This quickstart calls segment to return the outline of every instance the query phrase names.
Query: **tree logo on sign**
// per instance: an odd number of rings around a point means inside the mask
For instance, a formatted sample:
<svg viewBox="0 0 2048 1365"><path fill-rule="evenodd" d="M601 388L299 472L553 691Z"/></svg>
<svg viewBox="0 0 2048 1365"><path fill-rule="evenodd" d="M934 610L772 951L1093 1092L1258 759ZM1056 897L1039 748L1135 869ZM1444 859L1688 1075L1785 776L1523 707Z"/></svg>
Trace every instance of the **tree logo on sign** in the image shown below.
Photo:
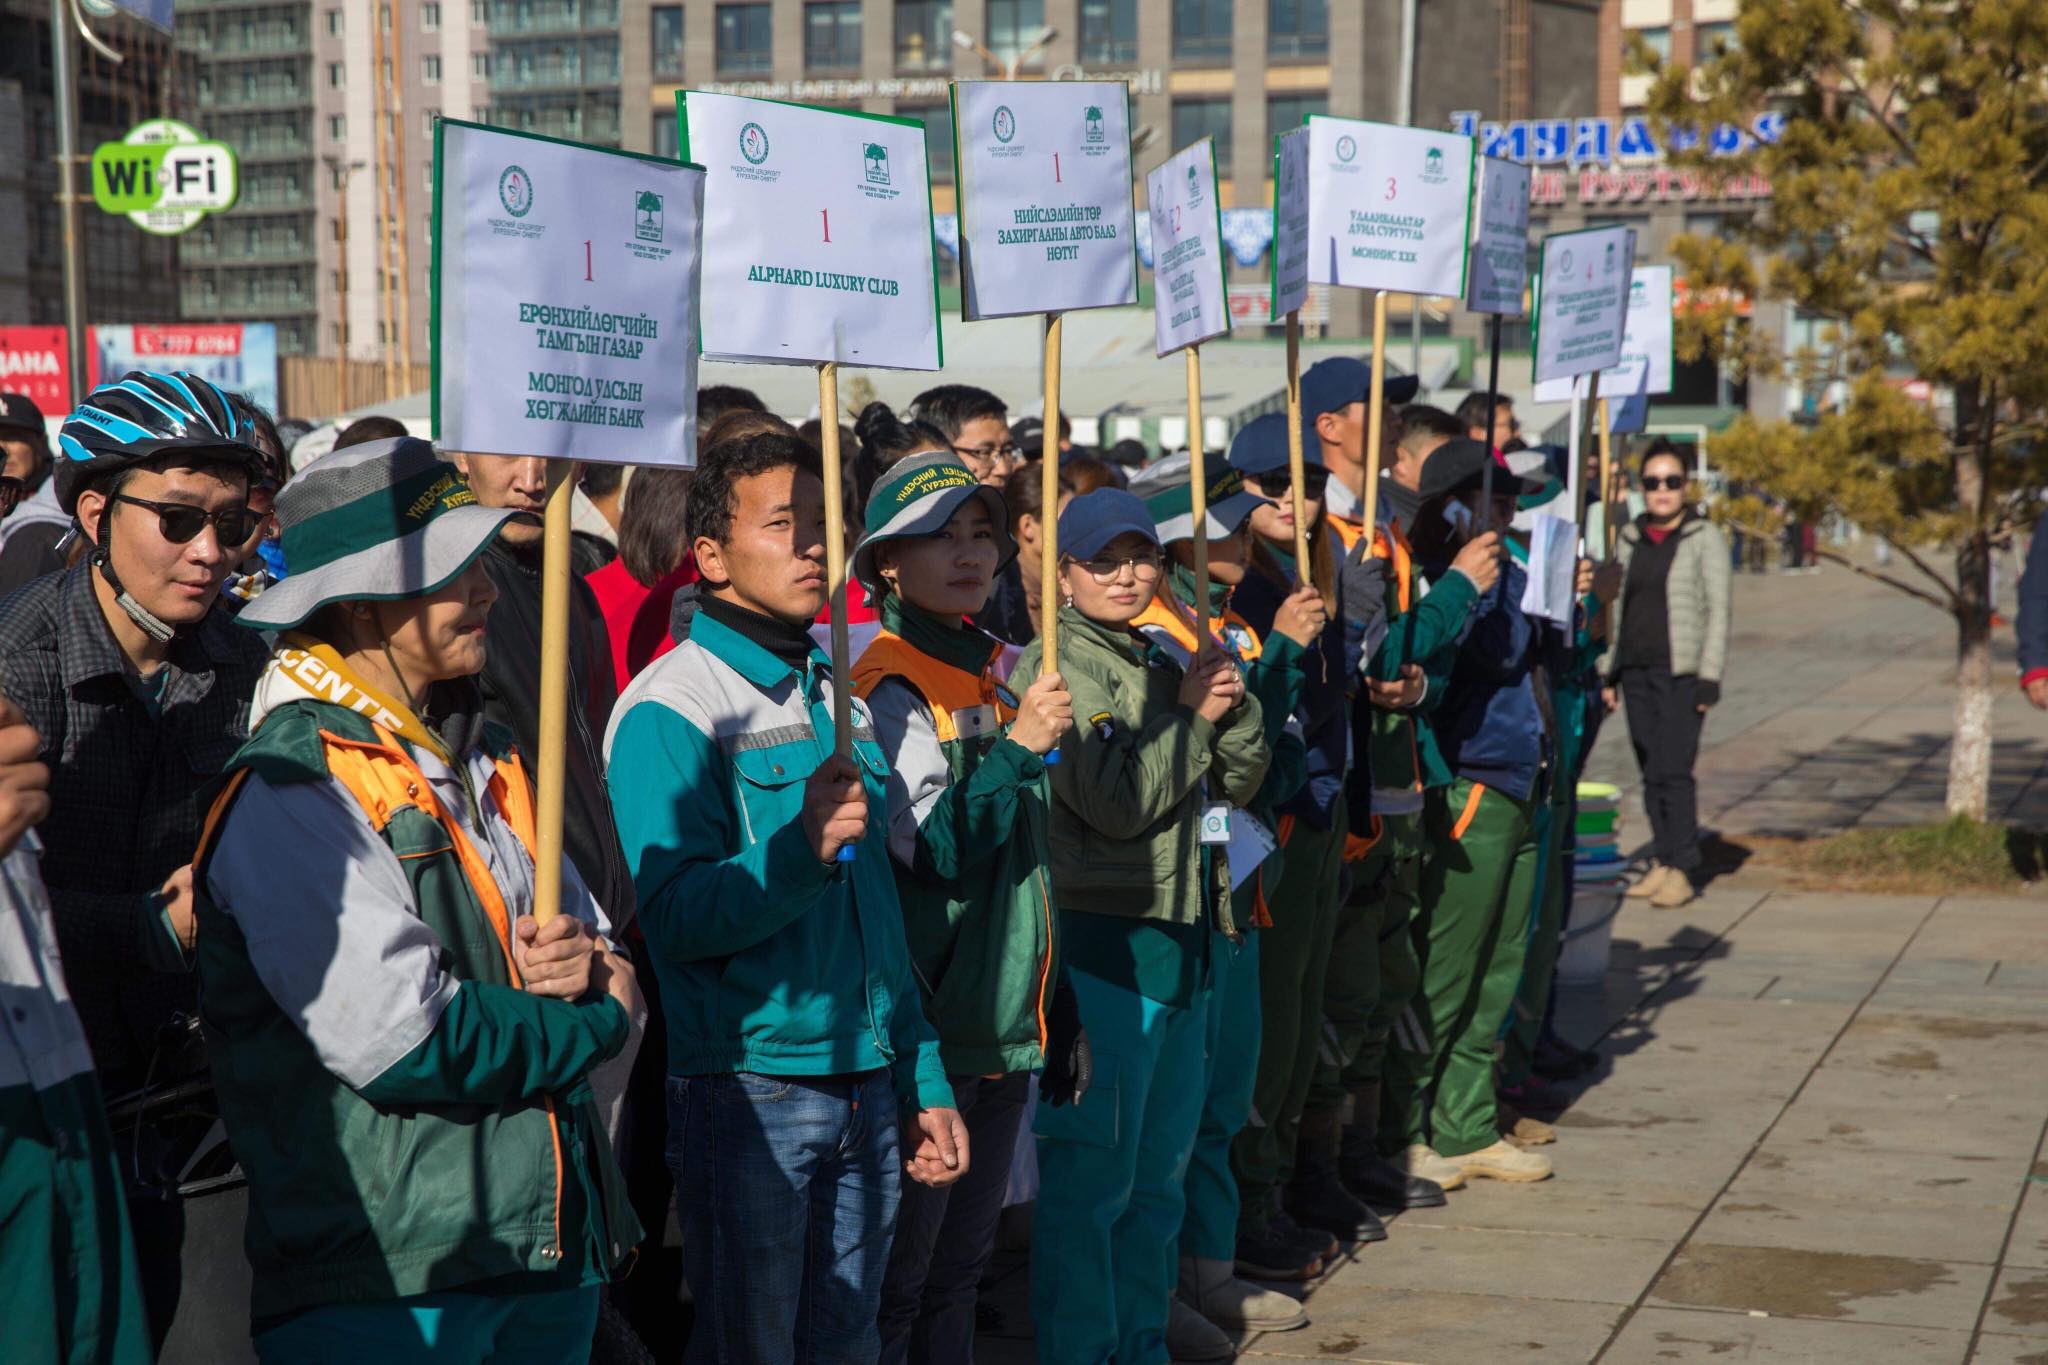
<svg viewBox="0 0 2048 1365"><path fill-rule="evenodd" d="M1336 144L1336 152L1340 162L1349 163L1354 160L1357 153L1357 143L1350 134L1341 135Z"/></svg>
<svg viewBox="0 0 2048 1365"><path fill-rule="evenodd" d="M513 164L504 168L497 186L503 208L515 218L524 218L533 206L534 190L530 175L520 166Z"/></svg>
<svg viewBox="0 0 2048 1365"><path fill-rule="evenodd" d="M1199 168L1191 163L1187 168L1188 195L1191 206L1199 207L1201 201Z"/></svg>
<svg viewBox="0 0 2048 1365"><path fill-rule="evenodd" d="M769 157L770 145L768 135L758 123L748 122L740 130L739 147L748 163L759 166Z"/></svg>
<svg viewBox="0 0 2048 1365"><path fill-rule="evenodd" d="M1419 177L1422 182L1429 184L1442 184L1447 178L1444 167L1444 155L1438 147L1432 147L1427 150Z"/></svg>
<svg viewBox="0 0 2048 1365"><path fill-rule="evenodd" d="M663 240L663 197L650 190L640 190L635 197L635 235L638 240L657 242Z"/></svg>
<svg viewBox="0 0 2048 1365"><path fill-rule="evenodd" d="M1099 144L1107 141L1102 109L1098 106L1088 106L1085 112L1084 121L1084 140L1091 144Z"/></svg>
<svg viewBox="0 0 2048 1365"><path fill-rule="evenodd" d="M887 149L880 143L867 143L864 148L864 166L867 183L887 186L891 181Z"/></svg>
<svg viewBox="0 0 2048 1365"><path fill-rule="evenodd" d="M1565 248L1560 253L1558 274L1562 278L1568 278L1572 272L1573 258L1570 248Z"/></svg>
<svg viewBox="0 0 2048 1365"><path fill-rule="evenodd" d="M1615 245L1611 242L1606 245L1603 274L1611 275L1615 272L1616 264Z"/></svg>
<svg viewBox="0 0 2048 1365"><path fill-rule="evenodd" d="M994 134L999 143L1006 144L1012 141L1017 131L1015 115L1007 105L996 107L992 121Z"/></svg>

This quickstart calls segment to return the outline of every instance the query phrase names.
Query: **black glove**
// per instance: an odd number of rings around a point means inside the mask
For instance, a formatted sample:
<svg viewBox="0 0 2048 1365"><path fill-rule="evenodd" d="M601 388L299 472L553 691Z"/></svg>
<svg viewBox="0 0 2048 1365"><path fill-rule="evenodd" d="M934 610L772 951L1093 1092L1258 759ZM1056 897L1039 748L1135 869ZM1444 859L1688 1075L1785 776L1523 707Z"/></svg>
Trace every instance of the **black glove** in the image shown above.
<svg viewBox="0 0 2048 1365"><path fill-rule="evenodd" d="M1054 992L1047 1011L1047 1043L1040 1083L1040 1097L1054 1107L1080 1101L1089 1087L1092 1077L1092 1053L1081 1022L1077 999L1070 984L1062 980Z"/></svg>
<svg viewBox="0 0 2048 1365"><path fill-rule="evenodd" d="M1694 686L1694 699L1696 706L1712 708L1720 699L1720 685L1718 681L1702 679L1697 681Z"/></svg>

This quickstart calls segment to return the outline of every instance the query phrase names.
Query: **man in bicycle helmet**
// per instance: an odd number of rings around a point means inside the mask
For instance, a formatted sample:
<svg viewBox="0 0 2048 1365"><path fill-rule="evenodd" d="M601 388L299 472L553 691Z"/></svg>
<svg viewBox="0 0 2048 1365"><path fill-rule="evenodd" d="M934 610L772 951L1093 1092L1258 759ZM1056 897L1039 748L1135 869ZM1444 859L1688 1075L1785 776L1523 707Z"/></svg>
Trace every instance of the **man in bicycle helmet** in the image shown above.
<svg viewBox="0 0 2048 1365"><path fill-rule="evenodd" d="M41 738L40 760L51 769L52 814L42 829L42 873L71 992L111 1105L119 1113L123 1095L178 1079L175 1021L196 1009L187 958L195 939L190 863L205 813L204 792L246 738L250 700L268 654L260 634L235 626L220 587L256 532L247 491L264 457L250 444L251 426L217 387L191 374L136 372L94 390L62 425L55 454L57 499L85 549L73 567L35 580L0 601L0 678ZM184 1220L176 1167L151 1164L149 1135L118 1137L153 1341L162 1343L178 1307ZM240 1255L231 1243L204 1255Z"/></svg>

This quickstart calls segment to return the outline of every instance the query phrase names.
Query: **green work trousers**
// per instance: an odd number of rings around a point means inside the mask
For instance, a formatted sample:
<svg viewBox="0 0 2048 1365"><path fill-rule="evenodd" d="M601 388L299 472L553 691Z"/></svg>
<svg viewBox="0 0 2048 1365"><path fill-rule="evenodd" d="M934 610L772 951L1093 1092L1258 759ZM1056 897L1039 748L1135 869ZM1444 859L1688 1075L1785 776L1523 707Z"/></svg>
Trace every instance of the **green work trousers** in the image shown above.
<svg viewBox="0 0 2048 1365"><path fill-rule="evenodd" d="M1499 1140L1494 1072L1496 1044L1521 979L1539 863L1534 800L1520 800L1462 778L1430 796L1423 816L1427 847L1416 933L1422 974L1417 1013L1421 1030L1398 1030L1388 1061L1386 1079L1391 1105L1402 1112L1406 1143L1426 1142L1448 1157L1484 1149Z"/></svg>
<svg viewBox="0 0 2048 1365"><path fill-rule="evenodd" d="M1410 929L1416 908L1420 872L1418 821L1413 814L1381 817L1381 836L1369 855L1353 867L1350 892L1340 907L1326 975L1321 1042L1305 1109L1326 1110L1340 1109L1352 1093L1379 1085L1389 1034L1412 1001L1420 976Z"/></svg>
<svg viewBox="0 0 2048 1365"><path fill-rule="evenodd" d="M1230 1159L1233 1143L1249 1119L1261 1053L1261 995L1260 962L1266 930L1252 930L1235 943L1220 933L1211 933L1212 989L1208 996L1207 1077L1201 1117L1184 1184L1185 1212L1180 1241L1181 1255L1210 1260L1234 1260L1241 1202ZM1251 896L1247 893L1232 911L1249 916Z"/></svg>
<svg viewBox="0 0 2048 1365"><path fill-rule="evenodd" d="M1517 1086L1530 1076L1534 1051L1541 1034L1560 948L1566 908L1567 863L1570 856L1570 823L1572 816L1570 794L1561 790L1536 808L1539 873L1522 975L1510 1014L1504 1026L1501 1085Z"/></svg>
<svg viewBox="0 0 2048 1365"><path fill-rule="evenodd" d="M1315 1072L1323 1023L1324 991L1342 894L1345 811L1340 797L1329 831L1297 819L1283 820L1284 872L1267 894L1272 925L1258 931L1261 1044L1249 1115L1229 1154L1240 1200L1239 1227L1254 1231L1263 1228L1271 1208L1273 1191L1291 1175L1300 1120Z"/></svg>

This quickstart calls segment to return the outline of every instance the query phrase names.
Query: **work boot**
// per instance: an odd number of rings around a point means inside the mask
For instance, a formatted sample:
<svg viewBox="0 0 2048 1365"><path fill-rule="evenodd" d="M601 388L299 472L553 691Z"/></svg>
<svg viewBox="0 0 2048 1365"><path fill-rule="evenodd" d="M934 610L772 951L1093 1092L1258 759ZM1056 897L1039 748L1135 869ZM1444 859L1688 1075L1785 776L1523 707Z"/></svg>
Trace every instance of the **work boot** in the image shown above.
<svg viewBox="0 0 2048 1365"><path fill-rule="evenodd" d="M1413 1143L1390 1162L1396 1170L1407 1177L1417 1177L1434 1183L1446 1192L1462 1188L1466 1182L1466 1173L1463 1166L1444 1157L1427 1144Z"/></svg>
<svg viewBox="0 0 2048 1365"><path fill-rule="evenodd" d="M1511 1102L1505 1098L1497 1100L1497 1127L1502 1136L1520 1146L1538 1146L1554 1143L1557 1139L1557 1131L1553 1125L1524 1114Z"/></svg>
<svg viewBox="0 0 2048 1365"><path fill-rule="evenodd" d="M1481 1150L1443 1159L1456 1166L1468 1177L1493 1179L1517 1183L1535 1182L1549 1178L1554 1173L1550 1160L1542 1154L1524 1150L1503 1139Z"/></svg>
<svg viewBox="0 0 2048 1365"><path fill-rule="evenodd" d="M1671 869L1661 863L1653 861L1645 874L1624 893L1626 898L1639 899L1649 898L1659 890Z"/></svg>
<svg viewBox="0 0 2048 1365"><path fill-rule="evenodd" d="M1338 1155L1341 1121L1339 1110L1304 1110L1300 1124L1293 1175L1282 1190L1282 1207L1293 1220L1306 1228L1323 1230L1344 1241L1375 1242L1387 1239L1385 1226L1370 1208L1353 1197L1339 1178Z"/></svg>
<svg viewBox="0 0 2048 1365"><path fill-rule="evenodd" d="M1171 1358L1178 1362L1212 1362L1234 1360L1237 1354L1235 1342L1192 1307L1176 1297L1170 1301L1165 1340Z"/></svg>
<svg viewBox="0 0 2048 1365"><path fill-rule="evenodd" d="M1300 1303L1289 1295L1247 1283L1235 1277L1231 1263L1218 1260L1181 1257L1179 1298L1215 1328L1233 1332L1286 1331L1307 1325L1308 1317ZM1172 1352L1178 1359L1183 1355L1176 1346Z"/></svg>
<svg viewBox="0 0 2048 1365"><path fill-rule="evenodd" d="M1535 1074L1548 1080L1561 1082L1571 1080L1597 1069L1600 1055L1595 1051L1579 1048L1559 1038L1546 1034L1538 1043L1532 1055L1532 1069Z"/></svg>
<svg viewBox="0 0 2048 1365"><path fill-rule="evenodd" d="M1670 909L1682 907L1694 900L1695 892L1690 874L1677 868L1664 868L1665 878L1649 897L1650 906L1657 909Z"/></svg>
<svg viewBox="0 0 2048 1365"><path fill-rule="evenodd" d="M1240 1228L1236 1238L1235 1265L1237 1273L1252 1279L1267 1281L1300 1282L1314 1279L1321 1272L1327 1238L1319 1236L1311 1240L1303 1237L1300 1230L1278 1225L1277 1218L1273 1218L1256 1230Z"/></svg>
<svg viewBox="0 0 2048 1365"><path fill-rule="evenodd" d="M1373 1210L1404 1210L1443 1206L1447 1202L1444 1187L1433 1180L1407 1174L1381 1155L1376 1142L1378 1092L1359 1092L1355 1098L1356 1110L1369 1116L1365 1125L1354 1122L1345 1126L1340 1144L1339 1175L1348 1189Z"/></svg>
<svg viewBox="0 0 2048 1365"><path fill-rule="evenodd" d="M1313 1256L1321 1261L1320 1274L1332 1268L1342 1251L1342 1243L1337 1236L1324 1229L1302 1226L1281 1207L1274 1210L1269 1220L1273 1235L1290 1245L1300 1248L1303 1254Z"/></svg>

